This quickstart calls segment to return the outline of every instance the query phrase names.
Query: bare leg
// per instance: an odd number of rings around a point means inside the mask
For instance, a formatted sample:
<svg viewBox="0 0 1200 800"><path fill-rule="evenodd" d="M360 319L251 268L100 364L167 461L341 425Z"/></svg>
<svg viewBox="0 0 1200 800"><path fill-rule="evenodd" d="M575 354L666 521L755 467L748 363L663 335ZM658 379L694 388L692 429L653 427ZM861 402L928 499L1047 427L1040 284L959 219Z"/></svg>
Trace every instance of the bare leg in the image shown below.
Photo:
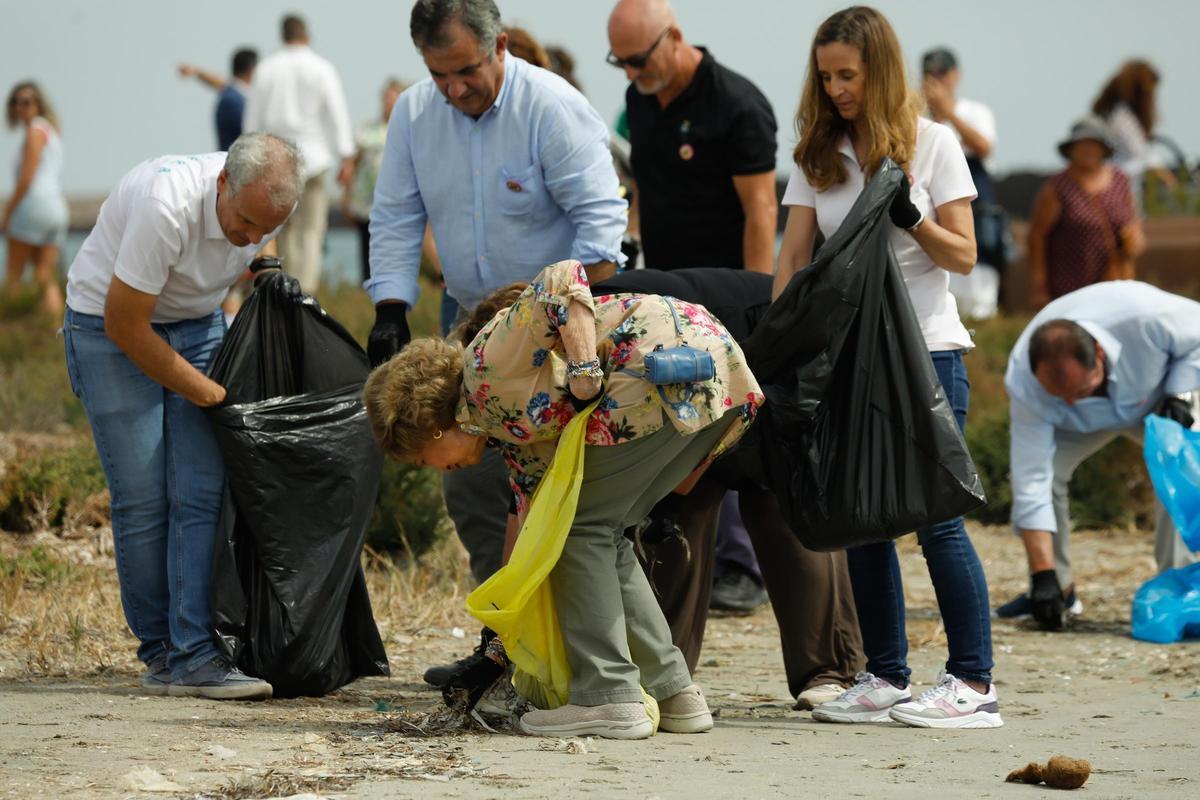
<svg viewBox="0 0 1200 800"><path fill-rule="evenodd" d="M20 290L21 282L26 264L33 258L33 248L28 244L9 238L7 242L7 268L6 273L5 296L10 299L16 297Z"/></svg>
<svg viewBox="0 0 1200 800"><path fill-rule="evenodd" d="M41 291L42 296L41 307L44 312L53 317L58 318L64 314L64 301L57 277L57 270L59 258L59 248L55 245L47 245L33 249L35 268L35 281Z"/></svg>

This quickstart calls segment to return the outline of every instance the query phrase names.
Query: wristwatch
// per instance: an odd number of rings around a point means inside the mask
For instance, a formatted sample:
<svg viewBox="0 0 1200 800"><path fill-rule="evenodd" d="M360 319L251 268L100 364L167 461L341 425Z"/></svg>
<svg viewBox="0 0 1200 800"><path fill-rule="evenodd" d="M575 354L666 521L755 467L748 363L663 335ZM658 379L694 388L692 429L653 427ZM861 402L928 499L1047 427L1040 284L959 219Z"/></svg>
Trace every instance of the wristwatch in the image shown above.
<svg viewBox="0 0 1200 800"><path fill-rule="evenodd" d="M603 378L604 374L598 357L587 361L567 361L567 375L569 379L584 377Z"/></svg>

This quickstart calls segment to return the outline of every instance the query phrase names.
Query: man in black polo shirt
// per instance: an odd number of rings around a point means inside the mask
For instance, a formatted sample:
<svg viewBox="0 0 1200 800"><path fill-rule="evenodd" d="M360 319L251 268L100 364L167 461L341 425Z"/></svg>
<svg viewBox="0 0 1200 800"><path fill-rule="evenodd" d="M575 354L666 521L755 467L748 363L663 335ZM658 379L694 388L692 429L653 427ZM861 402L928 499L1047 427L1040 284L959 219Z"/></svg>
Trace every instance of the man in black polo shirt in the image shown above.
<svg viewBox="0 0 1200 800"><path fill-rule="evenodd" d="M665 0L620 0L608 22L609 62L624 69L631 83L625 95L635 190L634 199L646 266L655 269L702 267L746 268L767 273L773 272L777 211L775 182L776 124L769 102L749 80L717 63L705 49L689 45L676 23L674 12Z"/></svg>

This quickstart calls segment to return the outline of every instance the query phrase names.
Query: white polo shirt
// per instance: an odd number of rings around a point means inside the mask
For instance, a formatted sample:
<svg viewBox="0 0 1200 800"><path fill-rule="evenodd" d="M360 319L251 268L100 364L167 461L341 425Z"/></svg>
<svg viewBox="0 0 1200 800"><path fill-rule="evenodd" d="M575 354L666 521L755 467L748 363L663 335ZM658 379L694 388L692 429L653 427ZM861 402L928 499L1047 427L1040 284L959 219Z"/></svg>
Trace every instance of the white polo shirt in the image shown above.
<svg viewBox="0 0 1200 800"><path fill-rule="evenodd" d="M238 248L226 238L216 214L217 178L225 163L225 152L190 156L164 156L143 162L124 176L102 205L97 221L72 263L68 274L67 305L78 313L102 316L109 288L114 275L133 288L159 297L151 322L167 323L203 317L216 311L228 291L261 247L278 233L276 229L261 242Z"/></svg>
<svg viewBox="0 0 1200 800"><path fill-rule="evenodd" d="M890 239L928 348L931 352L974 347L969 334L960 320L955 300L949 289L949 272L934 263L911 234L893 226ZM930 219L937 221L936 207L958 199L974 199L976 192L962 149L954 133L946 126L923 118L919 120L916 153L909 167L913 183L910 196L914 204ZM819 193L811 186L798 166L794 166L782 201L784 206L803 206L815 209L819 229L827 239L839 228L865 185L866 180L848 137L844 137L838 146L848 174L846 182Z"/></svg>

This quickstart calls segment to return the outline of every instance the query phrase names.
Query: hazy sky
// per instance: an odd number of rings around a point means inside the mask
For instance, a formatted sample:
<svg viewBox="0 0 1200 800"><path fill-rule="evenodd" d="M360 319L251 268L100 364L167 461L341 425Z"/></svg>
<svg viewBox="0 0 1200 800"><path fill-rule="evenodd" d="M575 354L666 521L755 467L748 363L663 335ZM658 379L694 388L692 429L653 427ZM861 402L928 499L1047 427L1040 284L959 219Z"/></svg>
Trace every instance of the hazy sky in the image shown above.
<svg viewBox="0 0 1200 800"><path fill-rule="evenodd" d="M0 84L5 94L14 82L29 76L41 82L58 109L64 126L67 190L75 194L102 193L137 161L158 154L203 152L216 147L212 123L213 94L194 81L181 81L174 66L184 59L224 72L234 47L251 44L264 54L278 47L278 21L283 13L295 10L308 18L315 48L339 68L355 123L377 113L379 88L388 74L414 80L426 75L407 33L408 0L207 0L201 4L163 0L0 0L6 36L0 55ZM1156 64L1164 78L1159 95L1161 132L1176 140L1192 160L1200 154L1200 106L1198 102L1200 2L1186 0L883 0L876 4L896 26L911 70L925 48L945 44L958 52L964 73L961 94L989 103L998 117L999 141L993 162L998 172L1024 168L1050 169L1060 162L1053 147L1115 68L1126 58L1140 55ZM780 164L795 140L792 121L811 37L819 22L843 4L800 0L676 0L680 25L691 42L708 46L719 60L753 80L771 100L779 123ZM614 119L623 101L623 73L605 64L608 0L497 0L506 21L524 26L546 43L562 44L574 53L585 92L606 119ZM0 140L0 168L12 163L20 138L7 130ZM12 173L0 171L0 195L12 190Z"/></svg>

